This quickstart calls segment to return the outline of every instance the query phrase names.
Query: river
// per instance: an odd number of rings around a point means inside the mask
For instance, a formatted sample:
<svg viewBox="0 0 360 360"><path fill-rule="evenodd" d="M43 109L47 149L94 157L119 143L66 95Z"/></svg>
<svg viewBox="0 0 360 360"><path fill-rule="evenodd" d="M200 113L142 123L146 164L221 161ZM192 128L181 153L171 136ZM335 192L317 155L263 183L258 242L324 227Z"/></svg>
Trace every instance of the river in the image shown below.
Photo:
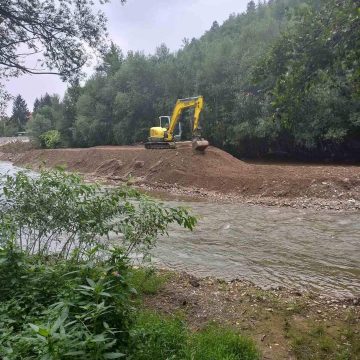
<svg viewBox="0 0 360 360"><path fill-rule="evenodd" d="M199 218L199 223L193 232L174 226L170 228L169 237L161 237L153 254L155 264L179 271L185 271L198 276L212 276L230 280L235 278L248 280L259 286L266 288L282 286L292 288L314 290L328 295L341 297L352 296L360 296L360 224L358 212L333 212L257 206L242 204L222 204L206 202L188 202L171 200L162 202L171 206L183 205L190 208ZM17 171L10 163L0 162L0 175Z"/></svg>

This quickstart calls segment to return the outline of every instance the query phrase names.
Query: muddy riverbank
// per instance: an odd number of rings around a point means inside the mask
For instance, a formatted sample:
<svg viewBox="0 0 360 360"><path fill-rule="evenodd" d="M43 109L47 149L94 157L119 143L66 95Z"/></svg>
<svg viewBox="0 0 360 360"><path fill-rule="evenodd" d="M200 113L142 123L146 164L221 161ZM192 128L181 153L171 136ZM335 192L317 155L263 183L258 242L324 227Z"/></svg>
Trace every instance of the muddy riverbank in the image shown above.
<svg viewBox="0 0 360 360"><path fill-rule="evenodd" d="M98 180L111 184L129 182L146 190L161 191L165 193L215 201L226 201L285 207L342 210L360 210L360 166L285 164L259 164L242 161L219 149L210 146L203 155L193 153L190 144L184 143L175 150L146 150L141 146L120 147L108 146L82 149L31 150L23 146L0 146L0 160L9 160L20 166L30 166L36 169L40 166L52 167L63 164L68 170L82 173L92 180Z"/></svg>
<svg viewBox="0 0 360 360"><path fill-rule="evenodd" d="M225 203L221 202L172 200L168 198L162 200L169 206L186 206L198 217L198 224L192 233L174 225L170 229L170 236L160 238L153 254L155 264L180 272L184 271L199 277L211 276L227 280L245 279L264 289L268 289L280 287L321 293L333 297L339 298L360 296L360 263L358 255L360 251L358 212L354 211L343 212L325 211L318 212L312 209L294 209L281 207L277 208L238 203ZM0 172L4 173L17 171L10 163L1 163Z"/></svg>
<svg viewBox="0 0 360 360"><path fill-rule="evenodd" d="M262 290L245 281L227 281L210 278L204 278L200 279L185 273L175 273L162 270L156 273L158 286L158 290L145 293L144 300L144 306L166 315L180 314L190 325L193 330L197 330L213 322L231 327L255 340L262 353L262 359L270 360L321 359L360 359L360 299L356 298L340 300L300 291L291 291L284 289Z"/></svg>

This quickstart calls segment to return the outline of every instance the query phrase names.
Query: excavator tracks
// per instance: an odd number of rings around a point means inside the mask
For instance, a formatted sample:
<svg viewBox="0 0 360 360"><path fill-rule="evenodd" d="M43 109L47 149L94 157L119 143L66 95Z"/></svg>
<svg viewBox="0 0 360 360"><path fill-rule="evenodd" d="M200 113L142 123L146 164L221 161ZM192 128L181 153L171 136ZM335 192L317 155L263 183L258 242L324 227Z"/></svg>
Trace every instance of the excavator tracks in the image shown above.
<svg viewBox="0 0 360 360"><path fill-rule="evenodd" d="M175 149L176 147L176 146L174 142L146 142L145 144L145 148L148 149Z"/></svg>

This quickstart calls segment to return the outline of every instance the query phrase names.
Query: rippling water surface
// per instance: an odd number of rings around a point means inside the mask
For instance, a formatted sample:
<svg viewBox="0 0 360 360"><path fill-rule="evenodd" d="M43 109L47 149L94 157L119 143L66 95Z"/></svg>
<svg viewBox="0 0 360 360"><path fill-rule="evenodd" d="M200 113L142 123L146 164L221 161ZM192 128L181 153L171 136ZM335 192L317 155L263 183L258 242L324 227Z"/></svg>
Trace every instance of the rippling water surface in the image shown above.
<svg viewBox="0 0 360 360"><path fill-rule="evenodd" d="M242 204L221 204L197 202L164 201L173 207L180 204L191 208L193 213L200 217L198 227L192 232L172 225L169 237L161 237L154 253L155 261L160 264L178 270L184 270L199 276L213 276L229 279L239 278L249 280L262 287L283 286L311 289L338 296L360 296L360 217L358 212L318 212L306 209L302 210L295 209L254 206ZM0 163L0 174L17 171L10 163Z"/></svg>
<svg viewBox="0 0 360 360"><path fill-rule="evenodd" d="M215 276L228 279L239 278L245 279L265 288L279 285L298 288L316 289L329 294L341 296L360 295L360 223L359 213L321 212L306 210L252 206L241 204L196 203L182 203L191 208L194 213L200 216L199 224L193 233L176 227L172 228L170 237L161 238L154 254L158 263L175 269L188 271L200 276ZM167 202L176 206L179 202Z"/></svg>

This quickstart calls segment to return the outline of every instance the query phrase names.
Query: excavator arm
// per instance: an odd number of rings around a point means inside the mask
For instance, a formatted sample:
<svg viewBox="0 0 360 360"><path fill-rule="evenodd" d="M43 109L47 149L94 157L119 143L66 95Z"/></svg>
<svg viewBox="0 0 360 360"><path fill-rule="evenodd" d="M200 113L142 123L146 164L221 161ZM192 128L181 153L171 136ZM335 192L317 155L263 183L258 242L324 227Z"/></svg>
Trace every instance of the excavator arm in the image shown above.
<svg viewBox="0 0 360 360"><path fill-rule="evenodd" d="M170 123L167 135L167 141L173 141L173 134L176 126L183 111L184 110L190 108L195 108L194 112L193 127L192 131L194 135L197 133L200 115L204 105L204 101L202 96L198 96L200 97L195 97L183 99L178 99L174 108L170 121Z"/></svg>

